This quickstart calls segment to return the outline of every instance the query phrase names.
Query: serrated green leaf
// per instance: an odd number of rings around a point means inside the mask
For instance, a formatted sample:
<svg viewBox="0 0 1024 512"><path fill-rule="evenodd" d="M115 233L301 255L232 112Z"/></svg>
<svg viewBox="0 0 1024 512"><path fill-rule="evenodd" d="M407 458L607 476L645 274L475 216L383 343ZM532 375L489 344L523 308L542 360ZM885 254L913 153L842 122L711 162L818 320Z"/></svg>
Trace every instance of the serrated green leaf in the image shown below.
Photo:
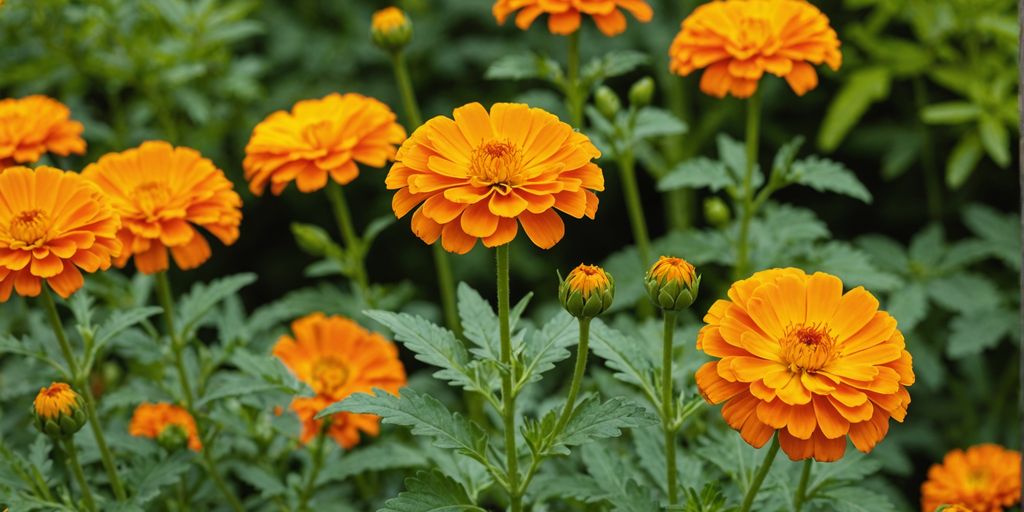
<svg viewBox="0 0 1024 512"><path fill-rule="evenodd" d="M911 283L905 286L898 288L889 295L887 310L897 321L900 329L905 332L913 330L925 316L928 310L927 295L923 286L918 283Z"/></svg>
<svg viewBox="0 0 1024 512"><path fill-rule="evenodd" d="M823 245L814 251L809 271L815 271L820 270L837 275L848 285L862 285L872 290L879 291L885 291L894 289L903 283L897 276L882 271L875 267L866 253L845 242L834 241Z"/></svg>
<svg viewBox="0 0 1024 512"><path fill-rule="evenodd" d="M395 442L377 443L347 452L340 458L325 466L317 481L317 486L333 481L344 481L357 475L388 470L420 467L428 464L428 459L420 450Z"/></svg>
<svg viewBox="0 0 1024 512"><path fill-rule="evenodd" d="M613 77L623 75L632 71L638 67L647 64L651 58L645 53L629 50L622 50L609 52L588 62L581 71L581 75L586 83L595 83Z"/></svg>
<svg viewBox="0 0 1024 512"><path fill-rule="evenodd" d="M788 180L811 188L820 192L831 192L849 196L860 200L866 203L872 203L872 196L852 171L840 163L826 159L812 156L794 163L786 176Z"/></svg>
<svg viewBox="0 0 1024 512"><path fill-rule="evenodd" d="M495 361L500 360L500 343L498 317L490 303L486 300L475 290L467 284L463 282L458 285L457 296L457 306L463 329L463 335L479 348L470 350L474 355ZM512 308L509 316L510 330L515 334L518 323L532 296L530 292ZM521 336L514 335L513 344L517 345L521 340Z"/></svg>
<svg viewBox="0 0 1024 512"><path fill-rule="evenodd" d="M135 468L129 473L132 478L131 483L134 488L132 502L139 506L143 506L159 496L164 488L179 482L182 474L186 472L190 467L191 454L183 452L178 452L162 459L151 461L144 466Z"/></svg>
<svg viewBox="0 0 1024 512"><path fill-rule="evenodd" d="M530 486L530 493L534 496L537 503L542 503L553 500L558 501L573 499L585 503L593 503L602 501L607 494L607 490L603 488L590 476L579 474L564 474L542 473L534 478Z"/></svg>
<svg viewBox="0 0 1024 512"><path fill-rule="evenodd" d="M210 403L227 398L277 390L278 391L296 393L299 389L284 385L279 382L273 382L238 372L218 372L206 387L207 393L197 400L196 407L203 407Z"/></svg>
<svg viewBox="0 0 1024 512"><path fill-rule="evenodd" d="M651 496L646 487L642 488L637 484L635 468L629 467L627 458L606 447L602 447L595 443L585 445L582 449L582 456L585 467L599 485L607 491L607 498L614 506L614 510L626 512L648 512L659 509L657 504Z"/></svg>
<svg viewBox="0 0 1024 512"><path fill-rule="evenodd" d="M898 274L903 274L909 271L909 260L905 248L895 241L887 237L879 235L866 235L857 239L855 244L870 255L873 263L881 269L890 272Z"/></svg>
<svg viewBox="0 0 1024 512"><path fill-rule="evenodd" d="M285 485L281 482L281 478L261 466L254 464L239 464L234 466L233 471L239 478L248 483L259 492L260 497L265 498L270 498L283 495L288 491Z"/></svg>
<svg viewBox="0 0 1024 512"><path fill-rule="evenodd" d="M859 69L848 76L843 86L830 104L818 135L817 143L819 148L827 152L832 152L837 148L849 132L865 114L870 105L884 99L889 95L891 75L886 68L880 66Z"/></svg>
<svg viewBox="0 0 1024 512"><path fill-rule="evenodd" d="M843 458L833 463L825 464L813 464L809 489L813 489L828 485L832 482L858 482L878 472L881 467L881 463L867 457L864 453L848 450Z"/></svg>
<svg viewBox="0 0 1024 512"><path fill-rule="evenodd" d="M860 486L851 486L830 490L824 495L824 499L814 499L810 503L820 504L824 501L828 504L823 507L836 512L895 512L895 508L886 496L876 492L865 489Z"/></svg>
<svg viewBox="0 0 1024 512"><path fill-rule="evenodd" d="M946 352L949 357L956 359L980 353L997 345L1000 341L1013 332L1018 319L1016 312L1007 310L996 310L994 311L984 311L956 316L950 323L947 341Z"/></svg>
<svg viewBox="0 0 1024 512"><path fill-rule="evenodd" d="M119 310L114 312L98 329L96 333L94 343L98 345L103 346L110 342L113 338L122 332L144 321L153 316L161 313L162 309L158 307L141 307L123 311Z"/></svg>
<svg viewBox="0 0 1024 512"><path fill-rule="evenodd" d="M944 231L940 225L932 224L925 229L918 233L912 238L908 251L908 255L913 265L921 266L928 268L936 266L945 250L945 238Z"/></svg>
<svg viewBox="0 0 1024 512"><path fill-rule="evenodd" d="M658 183L658 190L665 191L683 188L709 188L712 192L737 186L735 179L729 172L725 164L721 162L702 157L698 157L681 163L668 172Z"/></svg>
<svg viewBox="0 0 1024 512"><path fill-rule="evenodd" d="M566 348L576 345L578 341L577 321L566 312L560 311L539 330L533 330L525 335L522 360L519 377L516 379L518 387L530 382L538 381L544 373L554 368L555 363L568 358L571 354Z"/></svg>
<svg viewBox="0 0 1024 512"><path fill-rule="evenodd" d="M398 497L388 500L378 512L487 512L482 508L478 507L471 501L464 488L456 482L438 471L419 471L414 477L410 477L405 480L406 490L400 493Z"/></svg>
<svg viewBox="0 0 1024 512"><path fill-rule="evenodd" d="M644 107L638 111L633 132L634 141L641 141L653 137L683 134L687 131L687 125L673 114L665 110L653 107Z"/></svg>
<svg viewBox="0 0 1024 512"><path fill-rule="evenodd" d="M999 212L986 205L978 204L973 204L965 207L963 220L969 229L977 236L983 240L993 256L997 257L1012 269L1021 270L1021 259L1020 218L1016 213L1004 214Z"/></svg>
<svg viewBox="0 0 1024 512"><path fill-rule="evenodd" d="M932 300L950 310L968 314L990 311L998 307L1001 302L999 291L995 284L987 278L979 274L972 274L963 272L931 280L927 285L927 291Z"/></svg>
<svg viewBox="0 0 1024 512"><path fill-rule="evenodd" d="M558 64L550 59L534 54L520 54L516 55L507 55L492 63L485 74L485 78L489 80L505 79L510 80L521 80L538 78L552 81L561 75L561 70Z"/></svg>
<svg viewBox="0 0 1024 512"><path fill-rule="evenodd" d="M963 185L975 169L982 156L983 147L980 139L976 133L970 132L962 136L947 159L946 172L946 182L949 187L956 189Z"/></svg>
<svg viewBox="0 0 1024 512"><path fill-rule="evenodd" d="M592 395L584 398L576 407L570 419L563 430L555 439L555 445L578 446L595 439L610 438L620 436L623 428L633 428L655 424L657 420L648 413L646 408L619 397L613 398L601 404L600 397Z"/></svg>
<svg viewBox="0 0 1024 512"><path fill-rule="evenodd" d="M618 379L637 386L652 400L655 396L655 387L652 381L654 370L654 364L645 352L640 349L635 341L630 339L622 333L609 327L600 320L593 320L591 328L591 348L595 355L604 359L607 365L616 372L614 376Z"/></svg>
<svg viewBox="0 0 1024 512"><path fill-rule="evenodd" d="M177 332L186 337L190 337L199 323L211 313L219 303L257 280L256 274L245 273L214 280L208 284L196 283L190 292L182 298L178 305L176 322Z"/></svg>

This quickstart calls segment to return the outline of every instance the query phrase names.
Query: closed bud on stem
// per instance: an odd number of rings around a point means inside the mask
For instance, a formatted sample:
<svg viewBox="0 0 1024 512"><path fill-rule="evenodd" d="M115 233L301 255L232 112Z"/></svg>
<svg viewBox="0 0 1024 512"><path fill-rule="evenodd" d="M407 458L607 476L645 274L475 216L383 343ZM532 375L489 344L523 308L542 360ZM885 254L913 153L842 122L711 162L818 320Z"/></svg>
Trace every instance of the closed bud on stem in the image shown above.
<svg viewBox="0 0 1024 512"><path fill-rule="evenodd" d="M87 420L84 400L67 383L55 382L48 387L41 388L33 404L33 413L36 428L41 432L55 439L62 439L70 437L76 433L83 427Z"/></svg>
<svg viewBox="0 0 1024 512"><path fill-rule="evenodd" d="M157 437L158 444L165 449L171 452L177 451L187 445L189 441L189 435L182 426L175 424L169 424L161 430Z"/></svg>
<svg viewBox="0 0 1024 512"><path fill-rule="evenodd" d="M612 304L614 296L614 279L599 266L581 264L570 272L564 280L560 276L559 297L560 302L565 310L575 317L589 319L598 316L609 309Z"/></svg>
<svg viewBox="0 0 1024 512"><path fill-rule="evenodd" d="M598 111L607 119L613 122L621 108L621 102L618 96L613 90L606 86L600 86L595 93L595 103Z"/></svg>
<svg viewBox="0 0 1024 512"><path fill-rule="evenodd" d="M382 49L393 52L399 51L408 44L412 36L412 25L410 20L402 10L392 6L378 11L373 14L371 25L371 33L373 42Z"/></svg>
<svg viewBox="0 0 1024 512"><path fill-rule="evenodd" d="M696 272L694 266L680 258L662 256L649 270L645 278L645 287L650 298L656 306L664 310L679 311L688 308L696 299L701 278Z"/></svg>
<svg viewBox="0 0 1024 512"><path fill-rule="evenodd" d="M705 216L709 223L717 227L722 227L728 224L731 219L731 213L729 208L721 198L716 197L712 197L705 200L703 206Z"/></svg>
<svg viewBox="0 0 1024 512"><path fill-rule="evenodd" d="M320 227L308 224L296 223L291 224L291 230L298 246L305 252L316 257L332 256L336 251L335 249L336 245L327 233Z"/></svg>
<svg viewBox="0 0 1024 512"><path fill-rule="evenodd" d="M644 77L633 85L629 92L630 105L637 108L645 107L651 103L655 89L655 81L650 77Z"/></svg>

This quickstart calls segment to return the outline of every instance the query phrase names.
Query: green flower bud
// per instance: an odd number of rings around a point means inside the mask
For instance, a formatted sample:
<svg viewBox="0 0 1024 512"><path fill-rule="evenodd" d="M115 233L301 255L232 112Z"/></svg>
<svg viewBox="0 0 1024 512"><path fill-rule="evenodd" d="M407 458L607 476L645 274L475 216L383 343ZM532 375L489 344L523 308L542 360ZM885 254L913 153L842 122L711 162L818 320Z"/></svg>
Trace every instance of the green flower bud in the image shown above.
<svg viewBox="0 0 1024 512"><path fill-rule="evenodd" d="M316 225L297 223L292 223L291 230L296 241L301 250L315 257L335 256L340 254L340 249L330 237L326 231Z"/></svg>
<svg viewBox="0 0 1024 512"><path fill-rule="evenodd" d="M710 197L705 200L703 206L705 216L709 223L717 227L721 227L727 225L731 219L731 213L729 208L721 198L715 197Z"/></svg>
<svg viewBox="0 0 1024 512"><path fill-rule="evenodd" d="M33 404L33 415L36 428L41 432L55 439L67 438L75 434L83 427L87 420L83 399L67 383L54 382L48 387L41 388Z"/></svg>
<svg viewBox="0 0 1024 512"><path fill-rule="evenodd" d="M412 23L402 10L396 7L389 7L378 11L373 14L371 25L371 33L373 41L378 47L388 51L398 51L405 47L412 38Z"/></svg>
<svg viewBox="0 0 1024 512"><path fill-rule="evenodd" d="M598 110L603 116L609 120L614 120L621 108L621 102L618 96L613 90L606 86L601 86L595 93L595 103Z"/></svg>
<svg viewBox="0 0 1024 512"><path fill-rule="evenodd" d="M189 438L188 434L182 426L175 424L169 424L162 429L157 437L158 444L165 449L172 452L176 451L184 447L188 444Z"/></svg>
<svg viewBox="0 0 1024 512"><path fill-rule="evenodd" d="M655 81L650 77L644 77L633 85L629 92L629 98L631 106L639 108L649 105L651 103L655 89Z"/></svg>
<svg viewBox="0 0 1024 512"><path fill-rule="evenodd" d="M701 277L695 273L695 267L681 258L662 256L649 270L645 278L645 287L651 300L655 305L664 310L680 311L690 307L697 297Z"/></svg>
<svg viewBox="0 0 1024 512"><path fill-rule="evenodd" d="M563 281L560 277L559 292L559 300L565 310L575 317L589 319L598 316L610 308L614 297L614 279L601 268L597 266L581 264L570 272Z"/></svg>

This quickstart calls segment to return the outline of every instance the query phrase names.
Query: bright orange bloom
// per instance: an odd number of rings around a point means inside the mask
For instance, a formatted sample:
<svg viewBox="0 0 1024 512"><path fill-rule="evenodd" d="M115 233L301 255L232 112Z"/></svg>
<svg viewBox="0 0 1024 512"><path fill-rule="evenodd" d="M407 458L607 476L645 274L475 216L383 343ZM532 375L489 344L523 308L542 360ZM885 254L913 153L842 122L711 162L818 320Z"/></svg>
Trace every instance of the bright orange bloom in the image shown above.
<svg viewBox="0 0 1024 512"><path fill-rule="evenodd" d="M625 31L627 23L626 17L620 9L628 11L638 20L645 23L652 19L653 11L645 0L497 0L492 10L499 24L503 24L511 13L518 11L515 22L517 27L522 30L528 29L536 19L543 14L548 14L548 28L552 34L569 35L579 30L582 13L592 17L600 31L607 36L615 36Z"/></svg>
<svg viewBox="0 0 1024 512"><path fill-rule="evenodd" d="M914 383L913 363L895 319L878 308L879 302L861 286L844 294L842 281L826 273L807 274L795 268L765 270L733 284L728 293L730 300L717 300L704 318L707 325L700 331L696 347L717 359L702 366L695 375L699 390L710 404L726 403L721 412L727 423L754 447L761 447L777 431L782 448L792 460L836 461L844 455L847 435L857 449L868 453L887 434L890 417L903 422L911 398L906 387Z"/></svg>
<svg viewBox="0 0 1024 512"><path fill-rule="evenodd" d="M42 95L34 95L19 99L8 99L0 100L0 169L19 163L34 163L44 154L48 152L63 156L71 154L84 154L87 143L80 137L84 126L79 122L70 119L70 110L60 102Z"/></svg>
<svg viewBox="0 0 1024 512"><path fill-rule="evenodd" d="M922 511L931 512L942 504L959 505L973 512L1001 512L1021 502L1021 453L993 444L981 444L964 450L956 449L946 454L941 464L932 465L928 473L928 479L922 486Z"/></svg>
<svg viewBox="0 0 1024 512"><path fill-rule="evenodd" d="M135 149L106 155L83 171L83 175L97 184L105 191L122 220L123 226L117 235L126 248L116 263L122 268L134 254L137 269L146 275L160 272L169 268L168 249L179 268L186 270L198 267L212 255L206 237L195 228L201 227L228 246L238 240L242 200L222 171L196 151L185 147L174 148L166 142L150 141Z"/></svg>
<svg viewBox="0 0 1024 512"><path fill-rule="evenodd" d="M293 337L286 335L281 337L273 348L273 355L280 359L297 378L311 387L317 396L295 398L290 407L303 423L302 442L308 442L319 432L320 422L313 417L326 407L355 393L368 393L377 388L396 394L406 382L406 375L395 345L378 334L369 332L353 321L339 316L328 317L321 313L315 313L292 322ZM359 443L359 430L373 436L379 432L379 417L372 415L342 413L331 416L329 434L341 447L350 448Z"/></svg>
<svg viewBox="0 0 1024 512"><path fill-rule="evenodd" d="M168 427L175 426L181 428L187 435L189 448L196 452L203 448L200 440L194 419L186 409L169 403L142 403L135 410L129 424L129 433L133 436L157 439Z"/></svg>
<svg viewBox="0 0 1024 512"><path fill-rule="evenodd" d="M455 109L454 120L441 116L429 120L402 145L386 181L388 189L397 190L391 206L399 219L416 208L412 218L412 231L426 243L432 244L440 237L445 250L461 254L468 252L480 238L487 247L499 246L513 241L520 224L534 244L545 249L553 246L564 236L564 224L556 209L576 218L594 218L599 204L595 192L605 189L602 170L591 161L601 154L587 137L546 111L520 104L498 103L489 112L477 102Z"/></svg>
<svg viewBox="0 0 1024 512"><path fill-rule="evenodd" d="M90 273L110 268L112 258L121 254L122 245L116 235L121 224L109 201L98 187L76 174L49 167L41 167L35 170L22 167L10 167L0 174L0 302L8 301L13 289L21 296L38 296L43 279L59 295L66 298L83 286L84 282L81 271Z"/></svg>
<svg viewBox="0 0 1024 512"><path fill-rule="evenodd" d="M41 388L35 399L33 404L36 415L44 419L52 420L57 418L62 415L68 416L72 415L74 409L80 407L79 396L68 384L60 382L54 382L48 387Z"/></svg>
<svg viewBox="0 0 1024 512"><path fill-rule="evenodd" d="M796 94L801 95L817 87L818 77L812 65L825 63L834 70L840 67L842 60L839 41L827 18L817 7L803 0L726 0L709 2L698 7L682 22L682 29L670 47L670 70L685 77L697 69L705 69L700 84L702 92L721 98L730 93L737 98L748 98L756 91L759 81L765 72L784 77Z"/></svg>
<svg viewBox="0 0 1024 512"><path fill-rule="evenodd" d="M329 177L339 184L346 185L359 175L357 163L374 167L382 167L395 157L396 147L407 137L404 128L396 122L396 116L387 105L375 99L352 93L343 95L333 93L321 99L305 100L296 103L290 112L277 111L256 126L246 149L246 157L243 163L246 177L254 194L261 195L269 183L273 195L279 195L293 179L301 192L311 192L325 188Z"/></svg>

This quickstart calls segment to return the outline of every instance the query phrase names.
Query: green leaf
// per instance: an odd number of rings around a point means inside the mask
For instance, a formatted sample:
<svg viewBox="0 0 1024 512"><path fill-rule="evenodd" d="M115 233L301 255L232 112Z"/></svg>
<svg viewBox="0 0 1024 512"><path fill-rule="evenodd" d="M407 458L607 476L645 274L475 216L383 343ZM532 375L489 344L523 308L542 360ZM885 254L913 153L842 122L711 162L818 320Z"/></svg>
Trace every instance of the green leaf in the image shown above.
<svg viewBox="0 0 1024 512"><path fill-rule="evenodd" d="M589 476L580 474L567 474L541 473L534 478L530 486L530 494L535 497L535 504L553 500L560 501L571 499L586 503L593 503L603 500L608 491L601 487L596 480Z"/></svg>
<svg viewBox="0 0 1024 512"><path fill-rule="evenodd" d="M463 335L479 348L470 350L475 355L495 361L500 360L500 343L498 317L488 301L483 298L480 294L466 283L462 282L458 285L457 296L457 306L463 329ZM518 302L510 312L510 330L514 333L519 320L532 297L532 291ZM519 340L513 339L514 345Z"/></svg>
<svg viewBox="0 0 1024 512"><path fill-rule="evenodd" d="M540 380L543 373L553 369L556 363L568 358L572 354L566 349L577 344L579 339L576 319L564 311L560 311L539 330L533 330L526 334L523 350L522 363L519 367L521 373L516 378L517 387Z"/></svg>
<svg viewBox="0 0 1024 512"><path fill-rule="evenodd" d="M927 291L932 300L949 310L967 314L979 313L994 310L1000 305L1001 301L999 290L992 281L981 275L963 272L931 280L927 285Z"/></svg>
<svg viewBox="0 0 1024 512"><path fill-rule="evenodd" d="M927 295L923 286L918 283L911 283L905 286L900 287L890 294L888 304L888 311L897 321L900 329L905 332L912 331L927 314L928 308Z"/></svg>
<svg viewBox="0 0 1024 512"><path fill-rule="evenodd" d="M981 158L982 154L982 144L977 134L970 132L964 135L953 149L947 161L946 172L946 182L948 186L955 189L960 187L973 172Z"/></svg>
<svg viewBox="0 0 1024 512"><path fill-rule="evenodd" d="M96 345L103 346L110 342L114 337L126 330L162 312L162 308L158 307L141 307L132 309L126 311L120 310L115 311L99 328L96 333L94 342Z"/></svg>
<svg viewBox="0 0 1024 512"><path fill-rule="evenodd" d="M591 330L591 350L599 357L605 360L607 365L616 372L614 376L620 380L640 387L651 400L655 397L655 387L653 382L654 364L645 352L639 348L635 340L630 339L618 331L609 327L600 320L595 319L592 323Z"/></svg>
<svg viewBox="0 0 1024 512"><path fill-rule="evenodd" d="M290 228L294 238L299 248L304 252L312 256L321 258L325 257L341 261L344 256L345 252L339 245L335 243L327 231L320 227L312 224L296 223L292 223Z"/></svg>
<svg viewBox="0 0 1024 512"><path fill-rule="evenodd" d="M190 462L192 455L185 452L179 452L152 462L141 467L137 467L128 473L132 478L130 483L135 489L132 499L137 506L143 506L159 496L163 488L176 484L181 480L181 475L188 471L191 466Z"/></svg>
<svg viewBox="0 0 1024 512"><path fill-rule="evenodd" d="M683 134L687 131L687 125L673 114L665 110L653 107L644 107L637 112L636 123L633 132L634 141L641 141L653 137Z"/></svg>
<svg viewBox="0 0 1024 512"><path fill-rule="evenodd" d="M932 224L914 236L911 240L908 252L908 255L913 265L929 268L935 267L940 260L941 256L946 251L944 231L940 225L936 224Z"/></svg>
<svg viewBox="0 0 1024 512"><path fill-rule="evenodd" d="M895 512L895 508L885 495L865 489L861 486L849 486L827 491L824 495L827 499L826 509L836 512ZM821 503L821 499L814 499L809 503Z"/></svg>
<svg viewBox="0 0 1024 512"><path fill-rule="evenodd" d="M726 188L738 186L735 179L729 172L725 164L721 162L703 157L698 157L681 163L667 173L658 183L658 190L665 191L683 188L708 188L714 192Z"/></svg>
<svg viewBox="0 0 1024 512"><path fill-rule="evenodd" d="M649 414L645 408L620 397L613 398L601 404L600 398L592 394L584 398L574 409L571 417L563 430L555 439L555 445L576 446L584 444L595 439L611 438L620 436L623 428L634 428L656 424L656 418Z"/></svg>
<svg viewBox="0 0 1024 512"><path fill-rule="evenodd" d="M864 115L871 104L882 100L889 96L891 77L890 73L885 67L866 67L853 72L846 79L845 84L834 98L828 109L817 139L818 148L830 153L837 148L850 131Z"/></svg>
<svg viewBox="0 0 1024 512"><path fill-rule="evenodd" d="M739 183L743 180L746 170L746 149L744 144L724 134L720 134L716 139L719 156L720 159L732 173L734 182Z"/></svg>
<svg viewBox="0 0 1024 512"><path fill-rule="evenodd" d="M1010 268L1019 271L1021 267L1021 260L1020 217L1016 214L1003 214L985 205L979 204L973 204L965 207L963 221L974 234L982 239L993 256L997 257Z"/></svg>
<svg viewBox="0 0 1024 512"><path fill-rule="evenodd" d="M981 114L982 110L976 105L972 103L961 101L953 101L951 102L938 103L926 106L921 111L921 118L925 123L932 124L960 124L970 122L976 120Z"/></svg>
<svg viewBox="0 0 1024 512"><path fill-rule="evenodd" d="M333 481L344 481L357 475L388 470L420 467L428 464L428 459L420 450L395 442L378 443L363 447L357 450L350 451L326 466L317 480L317 486Z"/></svg>
<svg viewBox="0 0 1024 512"><path fill-rule="evenodd" d="M895 241L890 238L879 235L866 235L856 239L856 244L871 256L873 263L881 269L890 272L900 274L908 272L910 263L905 248Z"/></svg>
<svg viewBox="0 0 1024 512"><path fill-rule="evenodd" d="M400 493L398 497L388 500L378 512L486 512L486 510L475 505L460 484L438 471L418 471L414 477L410 477L405 480L406 490Z"/></svg>
<svg viewBox="0 0 1024 512"><path fill-rule="evenodd" d="M868 458L865 454L851 450L841 459L833 463L814 465L809 489L813 489L827 485L832 482L858 482L875 473L881 469L881 462Z"/></svg>
<svg viewBox="0 0 1024 512"><path fill-rule="evenodd" d="M227 398L266 392L276 390L284 392L295 392L300 390L277 382L272 382L243 373L222 371L215 374L205 388L208 392L196 402L196 407L202 407L210 403Z"/></svg>
<svg viewBox="0 0 1024 512"><path fill-rule="evenodd" d="M1002 168L1006 168L1011 163L1010 144L1010 136L1007 127L997 118L988 114L983 114L980 119L978 125L978 131L983 146L990 157L994 161Z"/></svg>
<svg viewBox="0 0 1024 512"><path fill-rule="evenodd" d="M588 83L594 83L609 78L626 74L641 66L647 64L651 58L645 53L631 50L611 51L600 57L594 58L585 65L581 71L582 79Z"/></svg>
<svg viewBox="0 0 1024 512"><path fill-rule="evenodd" d="M1013 333L1019 319L1016 312L1008 310L993 310L960 315L954 318L950 323L946 352L948 356L955 359L978 354L987 349L995 347L1003 339Z"/></svg>
<svg viewBox="0 0 1024 512"><path fill-rule="evenodd" d="M559 78L562 73L558 63L548 58L533 54L506 55L492 63L485 74L485 78L489 80L505 79L510 80L521 80L538 78L553 81Z"/></svg>
<svg viewBox="0 0 1024 512"><path fill-rule="evenodd" d="M288 491L282 482L280 477L272 473L266 469L256 464L238 464L233 466L233 472L240 478L249 484L258 491L261 498L270 498L283 495Z"/></svg>
<svg viewBox="0 0 1024 512"><path fill-rule="evenodd" d="M179 334L185 337L190 337L199 323L208 315L215 310L215 306L257 280L256 274L245 273L214 280L208 284L196 283L190 292L182 298L178 305L176 326Z"/></svg>
<svg viewBox="0 0 1024 512"><path fill-rule="evenodd" d="M641 487L637 484L636 473L627 464L627 457L615 452L610 446L600 446L596 443L586 444L582 449L582 457L584 465L595 480L607 493L606 499L610 500L617 511L628 512L649 512L653 510L658 510L658 506L645 486Z"/></svg>
<svg viewBox="0 0 1024 512"><path fill-rule="evenodd" d="M803 136L797 136L780 148L774 157L772 169L772 173L784 176L790 172L797 155L804 142Z"/></svg>
<svg viewBox="0 0 1024 512"><path fill-rule="evenodd" d="M872 290L881 291L886 291L894 289L900 285L901 281L898 277L880 270L872 264L871 260L867 254L848 243L835 241L823 245L814 251L810 270L822 270L837 275L848 285L862 285Z"/></svg>
<svg viewBox="0 0 1024 512"><path fill-rule="evenodd" d="M820 192L832 192L853 197L867 203L872 203L872 196L852 171L840 163L826 159L812 156L806 159L795 162L787 176L790 181L807 186Z"/></svg>

